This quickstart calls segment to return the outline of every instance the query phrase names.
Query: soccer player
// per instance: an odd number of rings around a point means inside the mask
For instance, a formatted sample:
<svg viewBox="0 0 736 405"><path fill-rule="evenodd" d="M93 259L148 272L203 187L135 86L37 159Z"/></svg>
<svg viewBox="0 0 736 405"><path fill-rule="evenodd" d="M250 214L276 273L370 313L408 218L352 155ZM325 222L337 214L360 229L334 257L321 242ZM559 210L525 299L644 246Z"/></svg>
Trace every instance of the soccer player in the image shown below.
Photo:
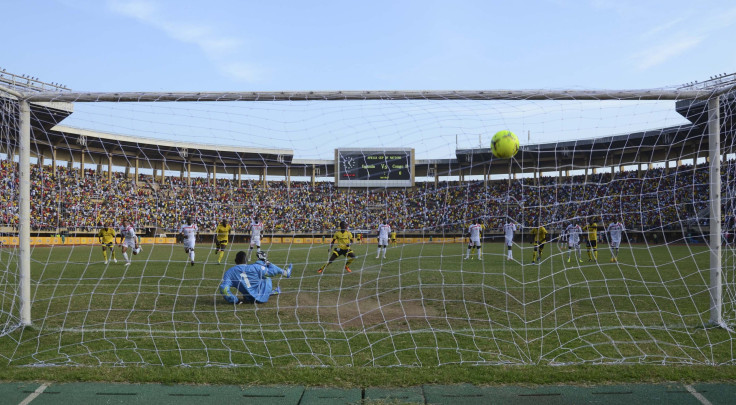
<svg viewBox="0 0 736 405"><path fill-rule="evenodd" d="M218 257L218 264L220 264L222 260L224 255L224 251L227 246L230 232L231 232L232 228L226 219L223 219L221 223L216 227L215 243L216 247L216 252L219 252Z"/></svg>
<svg viewBox="0 0 736 405"><path fill-rule="evenodd" d="M481 234L484 226L477 222L470 225L468 229L469 238L469 242L466 254L465 259L469 259L472 252L477 248L477 256L480 261L481 259Z"/></svg>
<svg viewBox="0 0 736 405"><path fill-rule="evenodd" d="M591 218L591 223L585 225L582 229L583 231L587 231L587 252L589 261L598 260L598 251L597 247L598 235L598 227L597 222L595 217Z"/></svg>
<svg viewBox="0 0 736 405"><path fill-rule="evenodd" d="M289 264L285 270L267 261L267 256L265 251L257 251L257 261L249 265L246 264L246 252L240 250L236 255L235 261L236 265L227 270L224 274L219 289L227 302L232 304L253 303L266 303L271 296L280 293L279 287L273 288L271 277L281 275L290 279L293 265ZM242 295L242 299L232 293L231 288L236 288Z"/></svg>
<svg viewBox="0 0 736 405"><path fill-rule="evenodd" d="M389 240L389 236L391 232L391 228L385 220L378 226L378 247L376 259L378 259L382 249L383 249L383 254L382 258L386 258L386 253L387 247Z"/></svg>
<svg viewBox="0 0 736 405"><path fill-rule="evenodd" d="M546 242L546 238L548 233L545 227L539 222L537 227L532 229L531 232L533 239L534 248L533 253L533 259L531 263L534 264L538 258L540 263L541 263L543 251Z"/></svg>
<svg viewBox="0 0 736 405"><path fill-rule="evenodd" d="M249 226L250 234L250 244L248 252L248 261L252 260L251 259L251 253L255 245L257 252L261 251L261 245L260 247L261 239L261 233L264 228L264 224L260 220L259 216L257 214L254 219Z"/></svg>
<svg viewBox="0 0 736 405"><path fill-rule="evenodd" d="M131 264L131 260L127 254L127 250L130 249L132 254L135 255L139 254L142 250L139 245L139 239L136 234L135 230L130 221L124 219L123 225L120 229L119 236L121 240L121 249L123 256L126 261L125 266L129 266Z"/></svg>
<svg viewBox="0 0 736 405"><path fill-rule="evenodd" d="M392 230L390 234L390 240L391 244L396 245L397 243L397 235L395 230Z"/></svg>
<svg viewBox="0 0 736 405"><path fill-rule="evenodd" d="M184 249L188 255L190 260L191 266L194 266L195 262L195 254L194 249L195 247L196 237L198 233L198 229L197 225L193 223L191 217L187 217L186 224L183 224L180 229L180 235L183 241Z"/></svg>
<svg viewBox="0 0 736 405"><path fill-rule="evenodd" d="M513 222L510 219L503 227L504 234L505 238L505 244L507 247L507 260L513 260L512 253L512 249L514 232L517 231L517 225Z"/></svg>
<svg viewBox="0 0 736 405"><path fill-rule="evenodd" d="M624 225L620 222L616 222L609 224L607 231L609 235L610 241L610 247L612 255L610 262L617 262L618 253L620 244L622 239L622 234L625 230Z"/></svg>
<svg viewBox="0 0 736 405"><path fill-rule="evenodd" d="M577 260L583 263L580 245L580 237L582 233L582 229L580 226L573 223L570 223L566 229L566 236L568 243L568 257L567 262L570 262L573 248L575 251Z"/></svg>
<svg viewBox="0 0 736 405"><path fill-rule="evenodd" d="M115 264L117 261L114 250L114 245L116 236L116 232L113 227L108 225L100 230L98 234L99 241L102 246L102 251L104 259L104 265L109 263L107 250L110 250L110 255Z"/></svg>
<svg viewBox="0 0 736 405"><path fill-rule="evenodd" d="M344 269L346 272L351 273L349 266L354 260L356 256L350 246L353 242L353 234L347 230L347 225L345 221L340 221L340 230L334 233L330 246L330 250L331 254L326 264L319 268L318 274L322 274L325 269L336 259L340 256L344 256L347 258ZM333 248L335 244L337 244L337 248Z"/></svg>

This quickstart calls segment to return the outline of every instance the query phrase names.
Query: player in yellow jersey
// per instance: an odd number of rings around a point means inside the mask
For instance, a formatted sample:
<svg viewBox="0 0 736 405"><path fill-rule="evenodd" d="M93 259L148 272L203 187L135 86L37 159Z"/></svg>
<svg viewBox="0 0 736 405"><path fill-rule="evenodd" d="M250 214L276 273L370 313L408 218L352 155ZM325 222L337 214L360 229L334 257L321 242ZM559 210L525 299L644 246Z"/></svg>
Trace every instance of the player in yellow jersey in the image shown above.
<svg viewBox="0 0 736 405"><path fill-rule="evenodd" d="M351 273L349 266L354 260L356 256L350 246L353 242L353 234L347 230L347 225L344 221L340 221L340 230L335 233L330 245L330 250L331 254L328 263L319 268L318 273L321 274L334 260L340 256L345 256L347 260L344 268L346 272ZM337 244L336 248L333 247Z"/></svg>
<svg viewBox="0 0 736 405"><path fill-rule="evenodd" d="M218 264L221 263L224 255L224 251L227 246L229 238L229 235L232 230L232 228L226 219L223 219L221 223L216 227L215 244L216 248L215 251L218 252Z"/></svg>
<svg viewBox="0 0 736 405"><path fill-rule="evenodd" d="M394 245L398 244L397 243L397 235L395 230L392 230L391 234L390 232L390 243Z"/></svg>
<svg viewBox="0 0 736 405"><path fill-rule="evenodd" d="M531 234L533 237L534 250L533 251L533 259L531 263L534 264L538 259L541 263L544 246L546 242L547 234L548 233L545 227L539 222L538 227L531 229Z"/></svg>
<svg viewBox="0 0 736 405"><path fill-rule="evenodd" d="M595 217L593 217L590 224L583 226L583 231L587 231L587 253L590 261L596 260L596 263L598 259L597 240L597 235L598 227L597 222Z"/></svg>
<svg viewBox="0 0 736 405"><path fill-rule="evenodd" d="M105 260L104 263L107 264L109 263L107 250L109 249L112 260L117 263L114 250L114 244L116 235L116 231L111 227L107 223L107 226L101 229L98 234L99 241L102 245L102 252Z"/></svg>

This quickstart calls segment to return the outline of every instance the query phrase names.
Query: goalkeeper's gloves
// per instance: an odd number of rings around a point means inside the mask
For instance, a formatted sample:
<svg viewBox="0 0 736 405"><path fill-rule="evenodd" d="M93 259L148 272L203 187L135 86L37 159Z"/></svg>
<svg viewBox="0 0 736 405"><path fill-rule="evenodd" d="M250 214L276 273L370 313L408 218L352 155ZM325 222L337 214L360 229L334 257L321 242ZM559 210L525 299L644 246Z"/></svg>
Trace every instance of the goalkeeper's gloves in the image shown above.
<svg viewBox="0 0 736 405"><path fill-rule="evenodd" d="M286 278L290 278L292 273L293 264L289 264L285 270L284 269L283 274Z"/></svg>

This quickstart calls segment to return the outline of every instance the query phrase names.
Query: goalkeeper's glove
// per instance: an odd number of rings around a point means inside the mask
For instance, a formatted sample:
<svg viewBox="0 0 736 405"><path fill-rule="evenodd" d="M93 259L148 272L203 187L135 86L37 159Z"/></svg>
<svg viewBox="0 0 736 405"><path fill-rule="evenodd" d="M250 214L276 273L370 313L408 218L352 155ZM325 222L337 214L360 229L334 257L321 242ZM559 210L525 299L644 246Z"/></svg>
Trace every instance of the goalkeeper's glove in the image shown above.
<svg viewBox="0 0 736 405"><path fill-rule="evenodd" d="M293 264L289 264L286 270L284 270L283 274L286 278L290 278L292 273Z"/></svg>

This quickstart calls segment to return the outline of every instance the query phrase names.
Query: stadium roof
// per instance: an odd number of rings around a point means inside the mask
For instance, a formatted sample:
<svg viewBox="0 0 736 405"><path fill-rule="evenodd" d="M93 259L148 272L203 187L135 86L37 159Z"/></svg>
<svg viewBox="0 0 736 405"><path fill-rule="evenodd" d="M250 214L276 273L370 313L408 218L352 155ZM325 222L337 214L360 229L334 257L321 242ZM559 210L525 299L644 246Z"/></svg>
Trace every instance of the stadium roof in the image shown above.
<svg viewBox="0 0 736 405"><path fill-rule="evenodd" d="M163 161L167 170L185 170L184 163L189 162L192 172L211 172L213 163L218 173L233 173L233 168L240 167L244 173L259 174L265 169L269 175L285 175L287 168L292 175L311 175L312 168L318 167L316 175L320 177L334 177L334 160L295 159L293 150L281 149L249 148L169 141L66 127L58 124L73 112L73 104L68 102L31 102L33 152L51 158L51 150L56 149L56 159L78 161L69 152L78 156L84 151L86 163L106 164L111 161L114 166L132 166L135 159L151 161L151 168L159 168ZM466 149L457 150L455 159L417 159L415 163L417 177L429 176L503 174L514 172L572 170L594 167L609 167L678 159L688 159L707 155L707 100L683 100L676 103L676 110L693 123L692 124L606 137L522 146L515 159L495 159L488 148ZM732 92L721 97L721 117L729 117L722 127L722 145L734 145L733 121L736 109L736 93Z"/></svg>

